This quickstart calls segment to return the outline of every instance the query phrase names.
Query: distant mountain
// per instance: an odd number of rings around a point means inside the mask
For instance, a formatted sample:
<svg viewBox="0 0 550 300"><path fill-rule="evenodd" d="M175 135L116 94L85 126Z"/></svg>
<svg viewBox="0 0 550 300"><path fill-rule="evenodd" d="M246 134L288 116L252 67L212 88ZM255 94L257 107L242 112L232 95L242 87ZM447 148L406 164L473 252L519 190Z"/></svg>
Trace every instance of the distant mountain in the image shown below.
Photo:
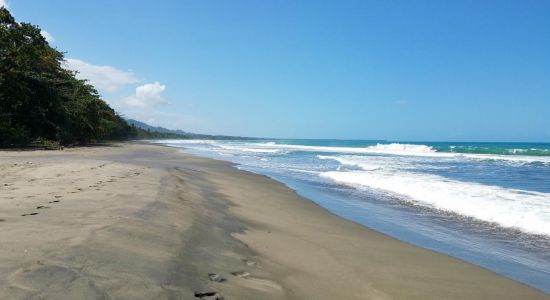
<svg viewBox="0 0 550 300"><path fill-rule="evenodd" d="M168 133L172 133L176 134L187 135L188 133L181 130L173 130L162 127L156 126L152 126L143 122L137 120L131 119L126 119L127 123L141 129L146 130L153 132Z"/></svg>
<svg viewBox="0 0 550 300"><path fill-rule="evenodd" d="M126 119L127 123L134 126L139 129L143 130L140 135L140 137L145 138L169 138L192 139L215 139L219 140L228 139L255 139L248 137L233 136L219 135L214 135L198 134L194 133L186 132L182 130L173 130L158 126L152 126L143 122L133 119Z"/></svg>

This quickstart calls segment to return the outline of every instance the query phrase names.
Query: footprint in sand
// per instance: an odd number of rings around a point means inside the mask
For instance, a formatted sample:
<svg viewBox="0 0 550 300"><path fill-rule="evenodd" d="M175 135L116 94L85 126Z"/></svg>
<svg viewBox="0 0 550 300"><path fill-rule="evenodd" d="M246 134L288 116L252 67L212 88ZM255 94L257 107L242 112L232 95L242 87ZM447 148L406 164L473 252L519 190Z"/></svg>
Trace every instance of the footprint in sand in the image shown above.
<svg viewBox="0 0 550 300"><path fill-rule="evenodd" d="M36 209L49 209L50 207L49 206L45 206L41 205L42 206L37 206Z"/></svg>
<svg viewBox="0 0 550 300"><path fill-rule="evenodd" d="M62 196L56 195L58 196L54 196L54 198L62 198Z"/></svg>
<svg viewBox="0 0 550 300"><path fill-rule="evenodd" d="M31 216L38 215L38 213L34 212L32 213L23 214L20 216Z"/></svg>
<svg viewBox="0 0 550 300"><path fill-rule="evenodd" d="M52 201L47 202L49 203L58 203L61 201L59 200L54 200Z"/></svg>
<svg viewBox="0 0 550 300"><path fill-rule="evenodd" d="M208 300L222 300L224 299L222 295L221 295L216 292L195 292L194 295L196 298Z"/></svg>
<svg viewBox="0 0 550 300"><path fill-rule="evenodd" d="M82 279L79 272L62 266L50 265L40 262L25 268L21 268L9 275L9 282L18 287L23 287L32 291L52 291L56 292L63 287L72 287L72 284L77 285L83 289L81 295L90 295L86 298L93 299L99 299L104 298L86 284L82 284ZM39 296L35 298L43 298ZM74 298L69 296L68 298ZM28 298L33 298L32 296Z"/></svg>
<svg viewBox="0 0 550 300"><path fill-rule="evenodd" d="M211 281L218 282L225 282L226 280L225 278L218 274L214 273L209 273L208 276Z"/></svg>

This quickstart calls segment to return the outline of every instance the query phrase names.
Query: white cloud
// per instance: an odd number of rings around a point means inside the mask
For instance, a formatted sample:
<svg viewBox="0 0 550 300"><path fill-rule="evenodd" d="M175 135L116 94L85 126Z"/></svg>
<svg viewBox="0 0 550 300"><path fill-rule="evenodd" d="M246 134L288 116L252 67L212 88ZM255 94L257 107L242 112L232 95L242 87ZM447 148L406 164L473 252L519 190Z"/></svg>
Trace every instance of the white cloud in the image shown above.
<svg viewBox="0 0 550 300"><path fill-rule="evenodd" d="M104 66L94 65L78 59L66 58L64 67L69 70L77 71L79 73L75 76L80 79L84 79L89 80L92 85L101 91L113 92L126 85L141 82L132 72L120 70L110 66Z"/></svg>
<svg viewBox="0 0 550 300"><path fill-rule="evenodd" d="M41 30L41 35L45 38L48 43L53 43L55 40L51 34L45 30Z"/></svg>
<svg viewBox="0 0 550 300"><path fill-rule="evenodd" d="M0 0L0 7L2 7L9 8L9 7L6 0Z"/></svg>
<svg viewBox="0 0 550 300"><path fill-rule="evenodd" d="M156 106L168 103L165 99L162 94L165 90L166 86L161 84L159 82L149 83L136 87L135 94L124 99L124 103L129 106L138 107L147 107Z"/></svg>

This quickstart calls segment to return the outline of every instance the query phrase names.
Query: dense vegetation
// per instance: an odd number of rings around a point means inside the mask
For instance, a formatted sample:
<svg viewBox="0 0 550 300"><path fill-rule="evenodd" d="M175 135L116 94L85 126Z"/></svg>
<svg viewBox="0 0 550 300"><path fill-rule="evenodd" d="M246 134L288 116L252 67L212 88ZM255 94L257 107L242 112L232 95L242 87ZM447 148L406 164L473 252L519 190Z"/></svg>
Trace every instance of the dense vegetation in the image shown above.
<svg viewBox="0 0 550 300"><path fill-rule="evenodd" d="M153 131L136 127L135 126L136 132L135 138L138 139L191 139L192 137L176 133L167 132L163 132Z"/></svg>
<svg viewBox="0 0 550 300"><path fill-rule="evenodd" d="M151 126L135 120L126 120L116 113L100 96L93 86L86 81L77 79L74 72L63 68L64 58L63 53L51 47L42 35L39 27L26 23L18 23L6 8L0 6L0 147L16 147L33 145L48 146L79 144L108 140L147 139L231 139L240 137L195 134L182 131Z"/></svg>
<svg viewBox="0 0 550 300"><path fill-rule="evenodd" d="M17 23L8 10L2 7L0 11L0 147L18 146L39 143L63 144L86 143L99 140L123 140L138 134L138 129L130 125L105 102L101 99L97 91L85 81L77 79L74 72L62 68L64 54L49 46L38 27L27 23Z"/></svg>

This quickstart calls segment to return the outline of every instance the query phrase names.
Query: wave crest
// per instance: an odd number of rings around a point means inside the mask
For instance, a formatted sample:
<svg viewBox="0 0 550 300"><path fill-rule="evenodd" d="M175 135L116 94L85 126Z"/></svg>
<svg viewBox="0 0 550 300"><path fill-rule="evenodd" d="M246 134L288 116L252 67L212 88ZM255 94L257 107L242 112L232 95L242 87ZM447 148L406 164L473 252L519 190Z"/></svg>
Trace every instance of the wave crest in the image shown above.
<svg viewBox="0 0 550 300"><path fill-rule="evenodd" d="M331 171L322 173L321 176L342 184L358 188L370 188L387 192L397 195L401 199L422 205L497 224L503 227L512 228L531 233L550 236L550 194L546 193L509 189L469 182L464 182L448 179L440 176L403 171L399 172L386 171L382 169L381 171L374 170L362 171Z"/></svg>

